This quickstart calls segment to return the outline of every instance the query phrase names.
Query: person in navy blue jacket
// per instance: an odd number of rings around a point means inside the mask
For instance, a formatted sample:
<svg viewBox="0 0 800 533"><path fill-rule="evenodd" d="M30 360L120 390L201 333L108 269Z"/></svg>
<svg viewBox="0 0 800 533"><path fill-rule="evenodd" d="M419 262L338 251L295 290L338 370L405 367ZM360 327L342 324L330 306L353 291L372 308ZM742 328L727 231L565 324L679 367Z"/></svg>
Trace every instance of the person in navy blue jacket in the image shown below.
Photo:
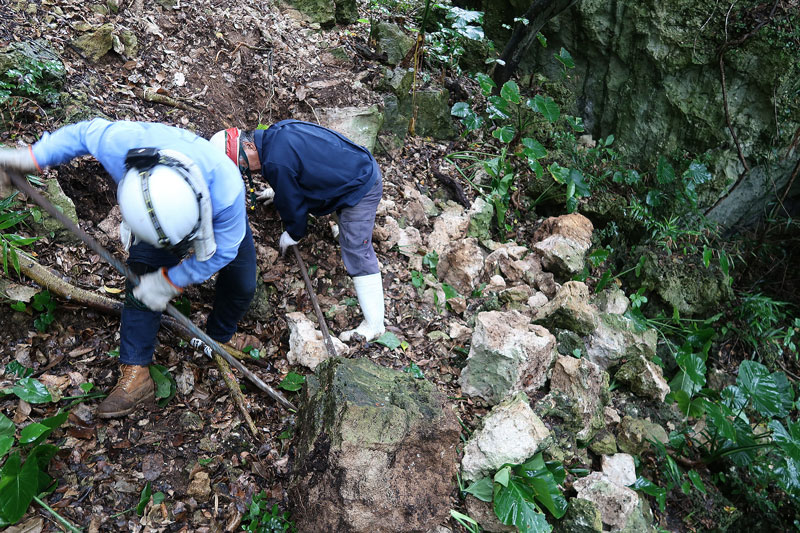
<svg viewBox="0 0 800 533"><path fill-rule="evenodd" d="M28 174L89 154L99 161L118 186L117 197L124 224L120 231L124 246L129 249L128 266L140 279L136 288L129 284L120 327L120 376L116 386L96 410L99 417L109 418L130 414L140 403L154 399L154 383L149 373L162 313L171 298L179 294L186 286L203 282L217 273L215 303L205 325L209 336L221 343L230 341L254 294L256 281L255 249L246 214L244 187L236 165L210 146L208 141L186 130L155 123L113 121L98 118L66 126L44 136L34 145L17 149L0 148L0 187L7 181L6 169Z"/></svg>
<svg viewBox="0 0 800 533"><path fill-rule="evenodd" d="M319 216L336 213L339 223L339 239L343 261L348 274L352 277L364 319L355 329L342 332L338 337L347 342L357 333L370 342L385 332L383 290L379 265L372 243L372 235L377 208L383 192L382 174L370 151L337 132L312 123L285 119L264 130L244 131L234 128L218 132L210 139L211 143L221 149L237 164L244 175L259 171L271 187L258 194L261 201L273 201L282 219L284 229L279 244L282 254L291 246L297 244L307 234L307 218L309 214Z"/></svg>

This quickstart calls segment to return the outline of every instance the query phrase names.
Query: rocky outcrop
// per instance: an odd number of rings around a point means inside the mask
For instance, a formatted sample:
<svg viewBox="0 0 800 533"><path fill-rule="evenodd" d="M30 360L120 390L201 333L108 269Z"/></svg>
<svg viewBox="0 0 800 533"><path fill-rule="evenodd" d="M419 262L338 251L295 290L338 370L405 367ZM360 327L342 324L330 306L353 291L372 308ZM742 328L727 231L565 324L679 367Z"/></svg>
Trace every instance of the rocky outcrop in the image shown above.
<svg viewBox="0 0 800 533"><path fill-rule="evenodd" d="M452 411L444 405L444 399L428 381L415 378L409 374L380 367L365 359L347 359L335 358L322 363L314 376L308 378L306 391L299 407L289 492L298 531L307 533L325 531L385 533L392 532L427 531L443 521L450 507L450 495L457 462L460 427Z"/></svg>

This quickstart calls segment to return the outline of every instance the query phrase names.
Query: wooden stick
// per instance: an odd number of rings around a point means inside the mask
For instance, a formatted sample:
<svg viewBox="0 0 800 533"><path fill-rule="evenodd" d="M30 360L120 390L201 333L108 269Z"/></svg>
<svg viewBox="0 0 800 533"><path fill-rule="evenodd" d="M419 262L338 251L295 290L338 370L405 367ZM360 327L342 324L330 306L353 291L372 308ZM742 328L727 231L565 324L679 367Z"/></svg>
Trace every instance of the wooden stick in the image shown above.
<svg viewBox="0 0 800 533"><path fill-rule="evenodd" d="M31 256L17 249L21 273L49 291L69 301L82 304L102 312L120 315L123 307L122 303L97 293L76 287L58 276L49 269L41 265ZM255 438L260 440L261 438L246 406L239 384L228 363L219 354L214 354L214 360L219 368L230 391L232 399L239 409L248 427ZM175 331L187 342L194 338L190 332L169 316L162 315L162 324ZM246 359L250 357L246 354L227 345L222 346L233 356L239 359Z"/></svg>

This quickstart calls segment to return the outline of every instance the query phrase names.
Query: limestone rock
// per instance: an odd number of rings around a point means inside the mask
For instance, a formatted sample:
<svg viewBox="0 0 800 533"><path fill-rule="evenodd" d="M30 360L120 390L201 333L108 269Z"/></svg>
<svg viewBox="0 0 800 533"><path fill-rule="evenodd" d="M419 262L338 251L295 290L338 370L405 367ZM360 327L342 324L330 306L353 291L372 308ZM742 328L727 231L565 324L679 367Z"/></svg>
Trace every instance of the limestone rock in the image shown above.
<svg viewBox="0 0 800 533"><path fill-rule="evenodd" d="M598 455L612 455L617 453L617 448L616 439L610 431L603 429L596 434L589 445L589 449L594 453Z"/></svg>
<svg viewBox="0 0 800 533"><path fill-rule="evenodd" d="M362 107L351 107L325 108L318 110L321 125L339 132L357 144L367 148L370 152L374 151L377 135L383 122L383 115L376 105Z"/></svg>
<svg viewBox="0 0 800 533"><path fill-rule="evenodd" d="M476 239L472 237L451 242L440 254L437 270L439 279L453 286L463 295L468 295L477 287L480 274L483 268L483 253Z"/></svg>
<svg viewBox="0 0 800 533"><path fill-rule="evenodd" d="M571 398L570 404L575 417L580 421L576 430L575 435L578 441L587 441L598 430L604 427L603 420L603 410L608 401L608 374L590 361L584 358L579 359L571 356L558 356L552 372L550 386L551 391L559 391Z"/></svg>
<svg viewBox="0 0 800 533"><path fill-rule="evenodd" d="M286 319L290 332L289 345L290 349L286 356L289 363L305 366L313 370L323 361L330 357L326 348L322 332L316 329L315 324L299 312L287 313ZM336 353L341 356L346 354L350 349L335 336L331 336Z"/></svg>
<svg viewBox="0 0 800 533"><path fill-rule="evenodd" d="M370 39L375 41L375 45L376 53L380 55L384 53L387 55L387 62L391 65L398 65L416 43L413 38L405 33L398 25L392 23L380 22L375 22L371 28L370 35Z"/></svg>
<svg viewBox="0 0 800 533"><path fill-rule="evenodd" d="M56 178L48 178L43 180L46 186L44 194L52 204L72 221L77 224L78 220L76 209L73 200L68 196L64 192ZM31 221L31 225L39 231L49 234L54 233L59 240L72 243L80 242L80 239L62 226L54 217L42 211L42 217L39 223Z"/></svg>
<svg viewBox="0 0 800 533"><path fill-rule="evenodd" d="M460 427L451 409L446 406L444 398L429 381L414 378L409 374L380 367L365 359L334 358L320 364L315 375L309 377L299 408L289 490L289 498L299 532L343 531L384 533L389 532L427 531L444 521L450 508L450 494L457 464Z"/></svg>
<svg viewBox="0 0 800 533"><path fill-rule="evenodd" d="M655 400L659 402L663 402L666 396L670 392L670 388L663 376L662 368L640 355L636 355L634 358L621 366L614 376L616 380L629 385L632 391L638 396Z"/></svg>
<svg viewBox="0 0 800 533"><path fill-rule="evenodd" d="M472 481L488 475L492 475L505 463L517 464L521 463L543 449L549 442L550 433L542 421L531 409L527 395L523 393L519 393L494 407L482 420L482 427L474 433L465 446L461 465L464 479Z"/></svg>
<svg viewBox="0 0 800 533"><path fill-rule="evenodd" d="M590 221L582 215L574 213L547 219L534 234L534 250L541 254L543 267L549 271L569 277L582 271L584 266L584 257L591 245L591 238L593 227Z"/></svg>
<svg viewBox="0 0 800 533"><path fill-rule="evenodd" d="M468 212L469 219L469 223L467 231L468 236L477 238L479 241L491 238L491 228L494 215L494 209L492 204L485 201L482 197L478 196L473 202Z"/></svg>
<svg viewBox="0 0 800 533"><path fill-rule="evenodd" d="M416 119L414 125L414 133L421 137L430 137L434 139L445 140L455 138L452 115L450 114L449 93L446 89L418 90L416 94Z"/></svg>
<svg viewBox="0 0 800 533"><path fill-rule="evenodd" d="M536 322L544 325L549 328L560 328L570 330L580 335L587 335L593 332L598 324L598 312L589 302L589 289L583 282L575 281L567 281L549 302L537 310L534 318Z"/></svg>
<svg viewBox="0 0 800 533"><path fill-rule="evenodd" d="M509 526L502 524L496 514L492 503L480 500L469 494L465 500L465 507L469 516L478 522L483 531L490 533L515 533L519 530L514 526Z"/></svg>
<svg viewBox="0 0 800 533"><path fill-rule="evenodd" d="M433 231L428 235L427 242L428 251L434 251L441 255L445 249L451 242L462 239L465 235L469 220L464 213L462 207L456 204L452 204L446 207L434 222Z"/></svg>
<svg viewBox="0 0 800 533"><path fill-rule="evenodd" d="M663 427L647 420L624 416L618 429L617 436L617 443L620 450L633 455L640 455L651 447L649 440L655 440L662 443L667 443L669 439L667 434Z"/></svg>
<svg viewBox="0 0 800 533"><path fill-rule="evenodd" d="M82 35L76 38L72 43L89 59L96 62L113 48L113 36L114 28L113 24L108 23L97 28L93 31Z"/></svg>
<svg viewBox="0 0 800 533"><path fill-rule="evenodd" d="M577 497L594 503L600 512L603 524L615 530L623 529L636 509L639 501L637 494L634 490L617 485L602 472L592 472L591 474L574 482L573 486L577 492Z"/></svg>
<svg viewBox="0 0 800 533"><path fill-rule="evenodd" d="M492 403L497 403L507 395L521 390L533 391L545 384L547 372L553 362L555 355L555 337L544 328L531 324L526 316L516 311L502 311L481 312L477 316L468 358L459 380L463 393L472 396L479 396Z"/></svg>
<svg viewBox="0 0 800 533"><path fill-rule="evenodd" d="M638 357L642 357L646 360L651 360L655 355L657 335L655 330L637 331L632 321L624 316L605 313L601 313L597 322L597 328L591 332L586 341L586 356L604 369L615 368L624 359L632 360Z"/></svg>
<svg viewBox="0 0 800 533"><path fill-rule="evenodd" d="M600 511L593 502L580 498L571 498L568 502L568 507L565 515L562 519L558 521L554 528L555 533L602 533L603 527Z"/></svg>
<svg viewBox="0 0 800 533"><path fill-rule="evenodd" d="M600 293L595 295L591 298L591 302L602 312L621 315L625 313L629 308L630 302L624 292L615 285L606 289Z"/></svg>
<svg viewBox="0 0 800 533"><path fill-rule="evenodd" d="M603 455L601 459L602 468L602 472L614 483L621 486L628 486L633 484L637 479L634 460L631 455L623 453L617 453L612 455Z"/></svg>
<svg viewBox="0 0 800 533"><path fill-rule="evenodd" d="M408 226L401 228L398 222L391 216L386 215L384 224L375 228L373 232L373 240L382 251L389 251L392 247L397 246L400 253L409 257L415 255L422 245L422 240L419 232L414 226Z"/></svg>

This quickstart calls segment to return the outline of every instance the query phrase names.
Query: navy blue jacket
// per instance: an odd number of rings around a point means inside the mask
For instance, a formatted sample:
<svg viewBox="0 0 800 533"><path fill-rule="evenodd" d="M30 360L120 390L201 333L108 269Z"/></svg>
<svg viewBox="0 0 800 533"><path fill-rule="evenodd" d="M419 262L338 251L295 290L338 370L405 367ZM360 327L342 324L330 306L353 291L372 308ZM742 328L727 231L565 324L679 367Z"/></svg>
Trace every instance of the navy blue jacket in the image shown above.
<svg viewBox="0 0 800 533"><path fill-rule="evenodd" d="M294 120L283 120L264 130L255 130L254 138L262 168L261 173L275 191L274 203L280 214L285 228L293 239L298 240L306 234L308 213L318 216L325 215L343 208L355 206L375 184L380 172L376 161L366 148L356 144L339 133L315 124Z"/></svg>

